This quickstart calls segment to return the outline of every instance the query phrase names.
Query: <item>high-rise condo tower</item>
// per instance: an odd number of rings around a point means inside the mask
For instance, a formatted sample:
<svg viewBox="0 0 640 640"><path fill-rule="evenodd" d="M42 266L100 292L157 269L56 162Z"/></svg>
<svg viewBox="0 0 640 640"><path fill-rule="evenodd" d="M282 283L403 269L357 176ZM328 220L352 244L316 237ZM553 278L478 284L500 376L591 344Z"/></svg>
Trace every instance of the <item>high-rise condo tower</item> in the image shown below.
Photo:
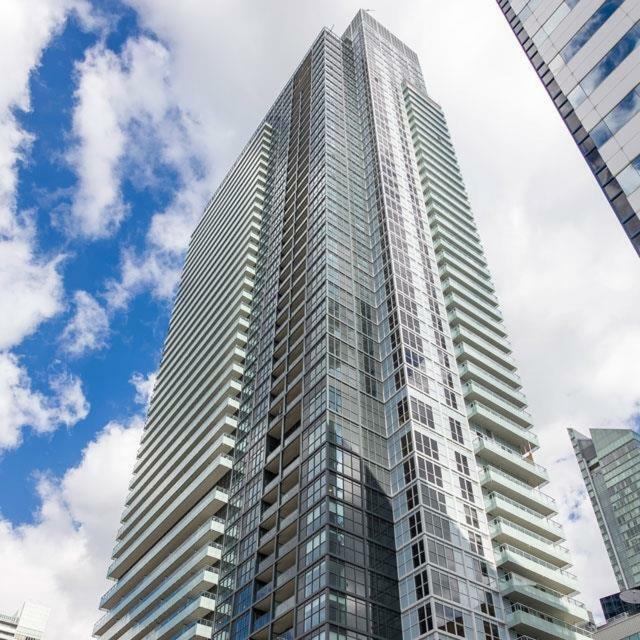
<svg viewBox="0 0 640 640"><path fill-rule="evenodd" d="M106 614L96 625L96 635L106 640L214 638L218 640L349 640L448 637L489 640L519 638L583 640L588 611L571 597L577 589L552 499L539 489L549 478L533 458L537 443L442 111L427 93L416 54L362 10L341 37L326 29L319 35L211 200L192 238L140 452L109 574L116 581L101 601Z"/></svg>

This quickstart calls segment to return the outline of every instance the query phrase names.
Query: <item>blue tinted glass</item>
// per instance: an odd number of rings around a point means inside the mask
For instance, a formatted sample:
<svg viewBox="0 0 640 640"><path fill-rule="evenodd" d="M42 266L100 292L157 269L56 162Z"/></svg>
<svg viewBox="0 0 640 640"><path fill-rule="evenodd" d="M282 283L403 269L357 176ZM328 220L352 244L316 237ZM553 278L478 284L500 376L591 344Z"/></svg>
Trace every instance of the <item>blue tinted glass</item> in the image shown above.
<svg viewBox="0 0 640 640"><path fill-rule="evenodd" d="M640 111L640 84L622 99L622 101L613 109L590 131L590 135L597 147L602 146L610 137L616 133Z"/></svg>
<svg viewBox="0 0 640 640"><path fill-rule="evenodd" d="M640 187L640 156L638 156L619 174L616 176L617 180L621 187L627 195L630 195Z"/></svg>
<svg viewBox="0 0 640 640"><path fill-rule="evenodd" d="M640 97L636 88L628 94L604 119L612 134L617 133L640 109Z"/></svg>
<svg viewBox="0 0 640 640"><path fill-rule="evenodd" d="M560 54L566 63L569 61L616 10L625 0L606 0L599 8L561 51Z"/></svg>
<svg viewBox="0 0 640 640"><path fill-rule="evenodd" d="M640 41L640 23L636 23L608 53L584 79L580 83L584 92L588 95L609 75L619 66L622 62L637 46Z"/></svg>
<svg viewBox="0 0 640 640"><path fill-rule="evenodd" d="M591 130L590 135L595 145L598 147L602 146L611 136L612 134L605 122L603 120Z"/></svg>

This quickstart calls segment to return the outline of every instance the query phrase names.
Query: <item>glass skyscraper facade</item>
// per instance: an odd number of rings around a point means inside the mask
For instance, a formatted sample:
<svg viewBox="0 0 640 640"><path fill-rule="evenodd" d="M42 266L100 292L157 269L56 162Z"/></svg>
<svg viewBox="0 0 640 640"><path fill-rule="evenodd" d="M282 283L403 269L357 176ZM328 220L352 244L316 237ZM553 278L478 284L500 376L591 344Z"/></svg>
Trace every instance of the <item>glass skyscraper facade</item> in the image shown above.
<svg viewBox="0 0 640 640"><path fill-rule="evenodd" d="M590 498L619 588L622 591L640 586L640 434L629 429L604 429L591 429L588 437L573 429L569 430L576 457Z"/></svg>
<svg viewBox="0 0 640 640"><path fill-rule="evenodd" d="M498 0L499 5L608 200L635 250L640 254L640 39L640 4L635 0Z"/></svg>
<svg viewBox="0 0 640 640"><path fill-rule="evenodd" d="M539 489L549 478L533 458L537 443L442 110L428 95L416 54L362 10L341 37L326 29L319 35L214 196L192 238L109 577L117 580L101 601L106 613L94 630L99 638L214 638L218 640L357 640L455 636L488 640L519 638L580 640L589 634L587 609L571 597L577 589L552 499Z"/></svg>

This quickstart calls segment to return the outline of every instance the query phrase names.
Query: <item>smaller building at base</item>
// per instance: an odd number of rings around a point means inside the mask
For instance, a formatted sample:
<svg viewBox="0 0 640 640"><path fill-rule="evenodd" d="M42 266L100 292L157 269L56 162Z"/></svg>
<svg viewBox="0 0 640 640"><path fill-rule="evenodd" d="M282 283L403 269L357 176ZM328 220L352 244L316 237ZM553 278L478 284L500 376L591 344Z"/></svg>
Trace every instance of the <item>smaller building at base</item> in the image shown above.
<svg viewBox="0 0 640 640"><path fill-rule="evenodd" d="M25 602L15 614L11 615L0 613L0 640L43 640L45 637L44 633L50 612L48 607L38 604L30 602Z"/></svg>
<svg viewBox="0 0 640 640"><path fill-rule="evenodd" d="M640 613L631 615L626 613L620 615L607 621L607 623L598 628L593 637L593 640L640 640Z"/></svg>

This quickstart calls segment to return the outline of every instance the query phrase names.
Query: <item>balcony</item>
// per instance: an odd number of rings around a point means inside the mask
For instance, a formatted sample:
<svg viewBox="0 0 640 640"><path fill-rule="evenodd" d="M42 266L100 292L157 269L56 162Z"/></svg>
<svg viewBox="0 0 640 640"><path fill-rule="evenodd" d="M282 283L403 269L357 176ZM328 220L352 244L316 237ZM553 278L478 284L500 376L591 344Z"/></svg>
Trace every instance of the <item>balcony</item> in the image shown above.
<svg viewBox="0 0 640 640"><path fill-rule="evenodd" d="M520 408L525 408L527 404L526 398L520 390L521 388L519 384L513 385L507 384L497 377L493 375L486 370L470 362L465 362L459 365L459 371L462 382L473 381L478 381L485 387L497 394L499 394L503 399Z"/></svg>
<svg viewBox="0 0 640 640"><path fill-rule="evenodd" d="M451 335L452 339L457 347L463 344L468 345L480 352L494 364L510 371L515 371L516 367L513 359L511 355L511 351L506 345L496 346L496 344L484 338L482 334L474 329L459 324L451 329Z"/></svg>
<svg viewBox="0 0 640 640"><path fill-rule="evenodd" d="M522 423L532 425L527 413L505 402L476 383L468 382L463 384L463 392L465 400L467 417L469 421L491 432L501 439L519 449L534 450L539 447L539 441L535 433ZM502 405L500 411L495 408ZM507 410L508 405L511 409Z"/></svg>
<svg viewBox="0 0 640 640"><path fill-rule="evenodd" d="M563 622L563 621L521 604L513 604L511 612L507 613L506 619L507 625L517 633L531 636L545 640L587 640L593 636L592 631Z"/></svg>
<svg viewBox="0 0 640 640"><path fill-rule="evenodd" d="M474 450L476 455L492 465L500 468L515 476L516 478L535 486L548 482L548 474L545 468L526 457L493 440L479 437L474 440Z"/></svg>
<svg viewBox="0 0 640 640"><path fill-rule="evenodd" d="M462 272L449 264L444 264L441 268L441 272L443 291L447 291L448 282L455 280L459 282L489 304L498 304L497 299L490 290L468 277Z"/></svg>
<svg viewBox="0 0 640 640"><path fill-rule="evenodd" d="M127 549L131 547L137 542L139 547L143 540L150 539L154 541L161 537L163 533L179 521L186 511L192 507L210 491L232 467L234 461L226 455L219 455L214 462L209 465L184 487L179 487L173 496L166 494L133 528L129 529L125 535L114 547L114 557L119 557Z"/></svg>
<svg viewBox="0 0 640 640"><path fill-rule="evenodd" d="M93 634L102 634L120 619L133 616L153 606L155 602L166 593L175 590L176 586L185 580L189 575L202 570L206 568L217 576L217 569L211 568L221 559L221 546L212 544L206 546L193 555L187 562L180 565L177 570L159 580L157 578L157 572L148 575L131 591L124 596L118 603L95 624ZM173 557L166 559L173 561Z"/></svg>
<svg viewBox="0 0 640 640"><path fill-rule="evenodd" d="M456 282L451 282L449 286L450 291L445 298L445 304L448 310L458 309L462 310L477 320L489 326L504 337L507 335L502 323L502 315L497 306L483 299Z"/></svg>
<svg viewBox="0 0 640 640"><path fill-rule="evenodd" d="M502 595L509 598L512 603L520 603L538 610L548 615L556 617L569 624L583 624L589 622L590 616L584 604L557 591L543 587L532 581L510 572L499 579L499 587Z"/></svg>
<svg viewBox="0 0 640 640"><path fill-rule="evenodd" d="M229 454L235 445L235 438L224 433L219 437L208 447L199 452L197 446L193 450L194 455L188 458L184 458L178 466L151 492L144 494L138 494L135 499L131 499L122 516L123 523L117 533L120 538L125 531L136 523L138 519L146 514L148 510L157 504L157 499L168 491L175 489L177 482L181 481L188 475L185 470L191 471L198 466L214 460L219 453ZM132 519L132 515L137 516Z"/></svg>
<svg viewBox="0 0 640 640"><path fill-rule="evenodd" d="M508 473L494 467L487 465L480 469L480 481L483 488L488 492L497 491L505 496L515 500L522 505L530 508L540 513L544 516L548 516L557 512L556 503L554 499L528 484L519 480Z"/></svg>
<svg viewBox="0 0 640 640"><path fill-rule="evenodd" d="M480 312L470 313L457 306L453 306L447 309L448 318L453 333L461 328L465 328L479 335L487 342L504 351L511 351L510 343L504 335L504 330L499 324ZM450 294L446 300L450 300L454 297Z"/></svg>
<svg viewBox="0 0 640 640"><path fill-rule="evenodd" d="M544 560L561 568L566 567L570 562L570 555L567 548L551 541L546 537L539 535L528 528L521 526L502 517L498 517L490 521L490 533L494 543L505 543L523 549Z"/></svg>
<svg viewBox="0 0 640 640"><path fill-rule="evenodd" d="M208 546L214 546L213 541L221 537L224 531L225 520L215 517L206 523L193 534L168 554L166 558L152 570L145 573L145 577L138 583L131 579L140 576L138 571L129 573L113 585L109 589L102 597L100 601L100 609L109 608L113 610L122 601L129 598L129 594L141 592L145 589L156 585L193 553L193 549L198 549L201 545ZM151 553L162 550L151 549Z"/></svg>
<svg viewBox="0 0 640 640"><path fill-rule="evenodd" d="M455 344L455 356L459 366L469 361L487 370L493 376L507 384L520 387L521 383L520 376L516 373L515 368L507 368L502 366L495 360L485 355L485 354L466 343Z"/></svg>
<svg viewBox="0 0 640 640"><path fill-rule="evenodd" d="M216 487L209 494L206 498L197 504L186 514L182 517L179 526L175 527L162 537L138 558L129 553L115 559L109 567L107 577L115 579L122 578L127 570L135 566L132 573L137 575L141 570L149 571L156 567L162 560L158 555L172 549L173 544L182 544L182 536L187 537L199 529L204 522L214 516L228 501L228 493Z"/></svg>
<svg viewBox="0 0 640 640"><path fill-rule="evenodd" d="M485 507L486 511L494 516L500 516L507 520L547 539L552 543L563 539L563 533L561 525L554 520L546 518L539 513L526 507L511 499L498 493L491 493L485 496Z"/></svg>
<svg viewBox="0 0 640 640"><path fill-rule="evenodd" d="M476 288L480 288L484 292L493 295L493 285L488 275L473 267L471 267L451 253L446 254L442 253L437 257L438 264L443 270L453 268L459 273L475 284ZM436 234L439 232L436 230Z"/></svg>
<svg viewBox="0 0 640 640"><path fill-rule="evenodd" d="M211 620L199 619L192 623L187 625L185 629L176 637L171 640L191 640L192 638L203 639L211 639L213 631L213 623Z"/></svg>
<svg viewBox="0 0 640 640"><path fill-rule="evenodd" d="M503 544L494 549L497 566L509 573L516 573L554 591L567 595L577 592L578 586L576 576L540 559L533 555L511 546Z"/></svg>
<svg viewBox="0 0 640 640"><path fill-rule="evenodd" d="M186 600L192 602L201 596L197 594L205 593L211 597L207 590L217 583L218 574L208 570L204 570L196 575L188 582L155 604L154 608L148 609L144 602L118 621L101 636L101 640L136 640L154 637L148 633L160 622L161 626L174 622L179 625L183 619L180 614L185 609L179 605ZM202 617L207 612L199 614L196 618Z"/></svg>
<svg viewBox="0 0 640 640"><path fill-rule="evenodd" d="M453 241L449 238L441 236L434 243L434 248L436 252L443 251L447 251L453 253L464 260L482 270L488 274L486 261L478 245L472 248L467 243L463 244L459 242Z"/></svg>

